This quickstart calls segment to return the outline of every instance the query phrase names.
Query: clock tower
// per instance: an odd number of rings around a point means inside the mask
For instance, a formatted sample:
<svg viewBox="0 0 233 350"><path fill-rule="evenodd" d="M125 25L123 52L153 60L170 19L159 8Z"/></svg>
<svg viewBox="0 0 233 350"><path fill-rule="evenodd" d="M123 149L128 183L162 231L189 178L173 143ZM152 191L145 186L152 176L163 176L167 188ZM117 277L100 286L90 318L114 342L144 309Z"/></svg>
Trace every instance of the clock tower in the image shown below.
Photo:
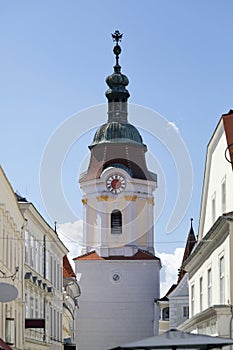
<svg viewBox="0 0 233 350"><path fill-rule="evenodd" d="M115 45L113 50L116 60L113 74L107 77L106 81L108 88L106 95L108 102L108 120L95 133L93 141L89 147L91 154L89 165L87 171L81 175L79 181L83 196L83 254L74 259L77 273L81 273L80 287L81 291L79 315L77 319L78 342L80 350L104 350L128 342L156 334L158 329L158 313L153 301L159 298L159 282L160 260L154 255L154 222L153 211L154 199L153 194L157 185L157 175L148 170L145 157L147 149L138 130L128 121L127 101L130 95L127 89L128 79L122 72L119 63L119 57L121 50L119 43L122 37L118 30L112 35Z"/></svg>

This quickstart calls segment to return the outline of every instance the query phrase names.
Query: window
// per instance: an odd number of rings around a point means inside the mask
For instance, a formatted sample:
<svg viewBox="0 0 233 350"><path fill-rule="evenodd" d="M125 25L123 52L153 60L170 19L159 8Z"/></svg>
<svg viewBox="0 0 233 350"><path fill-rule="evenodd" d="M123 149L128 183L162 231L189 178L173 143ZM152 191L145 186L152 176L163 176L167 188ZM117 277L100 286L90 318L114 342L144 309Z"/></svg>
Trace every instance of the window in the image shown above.
<svg viewBox="0 0 233 350"><path fill-rule="evenodd" d="M53 311L53 339L56 339L56 326L57 322L56 317L57 314L55 308Z"/></svg>
<svg viewBox="0 0 233 350"><path fill-rule="evenodd" d="M163 307L162 314L162 320L167 321L169 320L169 307L165 307L164 309Z"/></svg>
<svg viewBox="0 0 233 350"><path fill-rule="evenodd" d="M215 193L212 197L212 220L213 224L215 222L216 214L216 196Z"/></svg>
<svg viewBox="0 0 233 350"><path fill-rule="evenodd" d="M118 210L113 210L111 214L111 233L114 234L121 234L122 232L122 215L120 211Z"/></svg>
<svg viewBox="0 0 233 350"><path fill-rule="evenodd" d="M188 318L189 316L189 306L183 306L183 316L184 318Z"/></svg>
<svg viewBox="0 0 233 350"><path fill-rule="evenodd" d="M56 274L57 268L57 264L55 258L53 261L53 277L52 282L55 288L57 288L57 272Z"/></svg>
<svg viewBox="0 0 233 350"><path fill-rule="evenodd" d="M33 236L30 236L30 263L31 267L34 267L34 240Z"/></svg>
<svg viewBox="0 0 233 350"><path fill-rule="evenodd" d="M25 262L28 263L29 263L29 235L28 231L25 231Z"/></svg>
<svg viewBox="0 0 233 350"><path fill-rule="evenodd" d="M35 317L36 319L39 318L39 297L38 295L35 299Z"/></svg>
<svg viewBox="0 0 233 350"><path fill-rule="evenodd" d="M25 318L29 318L29 297L27 291L25 294Z"/></svg>
<svg viewBox="0 0 233 350"><path fill-rule="evenodd" d="M207 272L207 282L208 294L208 298L207 303L208 301L208 307L210 307L212 303L212 272L210 267Z"/></svg>
<svg viewBox="0 0 233 350"><path fill-rule="evenodd" d="M33 318L34 316L34 298L32 294L30 297L30 318Z"/></svg>
<svg viewBox="0 0 233 350"><path fill-rule="evenodd" d="M201 276L199 281L200 295L200 311L202 311L203 307L203 279Z"/></svg>
<svg viewBox="0 0 233 350"><path fill-rule="evenodd" d="M45 316L44 313L44 298L41 297L40 300L40 318L43 318Z"/></svg>
<svg viewBox="0 0 233 350"><path fill-rule="evenodd" d="M45 274L45 278L49 280L51 280L51 276L50 274L51 268L50 270L51 260L50 262L51 258L49 253L46 249L45 254L45 259L44 257L45 263L45 270L46 268Z"/></svg>
<svg viewBox="0 0 233 350"><path fill-rule="evenodd" d="M39 265L39 272L42 276L44 272L44 265L43 252L43 248L42 244L39 244L39 262L40 260Z"/></svg>
<svg viewBox="0 0 233 350"><path fill-rule="evenodd" d="M36 272L39 272L39 243L36 239L35 241L35 268Z"/></svg>
<svg viewBox="0 0 233 350"><path fill-rule="evenodd" d="M50 329L50 336L52 340L53 338L53 327L54 323L53 318L53 310L51 306L50 308L50 315L49 319Z"/></svg>
<svg viewBox="0 0 233 350"><path fill-rule="evenodd" d="M194 283L191 287L191 313L192 317L194 314L194 308L195 294Z"/></svg>
<svg viewBox="0 0 233 350"><path fill-rule="evenodd" d="M224 304L225 302L225 287L224 283L225 285L224 276L224 256L222 256L219 261L219 280L220 296L220 304Z"/></svg>
<svg viewBox="0 0 233 350"><path fill-rule="evenodd" d="M222 212L223 214L226 210L226 179L224 178L221 184L221 194L222 208Z"/></svg>
<svg viewBox="0 0 233 350"><path fill-rule="evenodd" d="M15 343L15 320L12 318L6 318L5 329L5 339L7 344L14 345Z"/></svg>
<svg viewBox="0 0 233 350"><path fill-rule="evenodd" d="M53 265L54 267L53 263L54 265L53 260L53 258L51 254L50 256L50 260L49 273L49 277L51 278L49 278L53 285L53 279L54 277L53 276L54 272Z"/></svg>

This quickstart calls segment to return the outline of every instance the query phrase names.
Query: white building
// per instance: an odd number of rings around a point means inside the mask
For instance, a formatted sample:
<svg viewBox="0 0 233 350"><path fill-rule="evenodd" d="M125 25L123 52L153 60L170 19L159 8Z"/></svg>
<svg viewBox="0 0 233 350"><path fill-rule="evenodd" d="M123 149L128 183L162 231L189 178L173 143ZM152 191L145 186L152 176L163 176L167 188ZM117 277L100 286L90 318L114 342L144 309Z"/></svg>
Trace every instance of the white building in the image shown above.
<svg viewBox="0 0 233 350"><path fill-rule="evenodd" d="M56 233L43 218L33 205L24 198L18 196L18 203L26 221L25 230L25 259L24 282L25 304L25 340L24 349L49 349L63 349L62 328L63 298L63 257L69 252L61 241Z"/></svg>
<svg viewBox="0 0 233 350"><path fill-rule="evenodd" d="M196 243L196 238L194 232L192 223L193 219L191 219L191 226L187 238L182 261L181 267L178 274L177 284L173 284L169 290L164 297L158 300L157 303L160 308L159 334L161 334L167 330L177 328L184 322L189 318L189 302L188 279L188 274L183 270L182 266L186 260L187 260L194 248Z"/></svg>
<svg viewBox="0 0 233 350"><path fill-rule="evenodd" d="M231 152L226 148L233 143L233 112L232 110L227 114L223 115L220 120L207 147L206 163L203 187L198 238L198 243L193 252L184 265L185 270L189 273L189 296L190 318L181 327L182 330L228 337L232 335L233 273L233 212L233 178L232 165L226 158L231 161L233 156L231 146L230 148Z"/></svg>
<svg viewBox="0 0 233 350"><path fill-rule="evenodd" d="M157 185L156 175L149 171L146 164L145 155L147 149L138 130L127 121L127 102L129 94L126 88L128 84L128 78L122 74L119 62L120 47L118 43L121 36L117 30L113 35L116 44L114 51L116 58L114 73L107 78L108 89L106 95L108 102L108 121L98 129L90 146L91 156L88 171L80 176L80 186L83 192L84 230L83 242L84 248L83 255L75 259L75 273L81 273L80 285L82 293L80 297L79 317L77 318L78 344L80 350L104 350L124 343L158 334L159 311L154 305L154 300L159 298L161 261L154 255L154 225L153 210L154 200L153 193Z"/></svg>
<svg viewBox="0 0 233 350"><path fill-rule="evenodd" d="M0 348L5 349L9 345L16 349L23 349L24 343L24 297L23 288L24 266L23 262L24 256L24 236L23 232L24 222L24 218L20 211L14 192L1 166L0 167L0 242L0 283L6 283L15 287L18 292L17 298L14 301L4 302L1 294L0 297Z"/></svg>

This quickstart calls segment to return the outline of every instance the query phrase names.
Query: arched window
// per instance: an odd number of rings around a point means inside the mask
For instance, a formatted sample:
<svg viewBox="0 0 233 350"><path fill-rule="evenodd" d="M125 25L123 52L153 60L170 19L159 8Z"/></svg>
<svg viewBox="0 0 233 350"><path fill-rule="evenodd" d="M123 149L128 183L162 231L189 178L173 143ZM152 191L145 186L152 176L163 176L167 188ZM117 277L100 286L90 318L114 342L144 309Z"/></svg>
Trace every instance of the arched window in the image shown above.
<svg viewBox="0 0 233 350"><path fill-rule="evenodd" d="M164 309L163 307L162 314L162 320L167 321L169 320L169 307L165 307Z"/></svg>
<svg viewBox="0 0 233 350"><path fill-rule="evenodd" d="M111 216L111 233L114 234L121 234L122 232L122 215L120 210L115 209L115 210L112 211Z"/></svg>

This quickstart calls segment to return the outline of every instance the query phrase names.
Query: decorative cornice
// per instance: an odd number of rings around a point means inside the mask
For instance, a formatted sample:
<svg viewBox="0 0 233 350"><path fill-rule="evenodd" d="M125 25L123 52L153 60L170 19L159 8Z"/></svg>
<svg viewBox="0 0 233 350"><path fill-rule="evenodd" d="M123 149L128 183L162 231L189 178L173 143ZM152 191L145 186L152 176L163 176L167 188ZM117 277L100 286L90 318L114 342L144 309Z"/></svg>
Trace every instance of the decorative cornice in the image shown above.
<svg viewBox="0 0 233 350"><path fill-rule="evenodd" d="M193 250L191 254L186 260L183 265L184 270L189 273L189 277L191 277L195 274L197 270L203 263L204 259L208 259L211 253L219 246L223 243L226 238L229 234L229 223L231 220L231 218L223 216L220 216L213 225L204 237L199 241L198 241L196 246Z"/></svg>
<svg viewBox="0 0 233 350"><path fill-rule="evenodd" d="M136 201L137 197L137 196L134 195L130 196L128 195L124 197L126 201Z"/></svg>
<svg viewBox="0 0 233 350"><path fill-rule="evenodd" d="M200 325L201 323L215 319L217 319L218 314L222 314L222 313L231 315L230 307L227 305L214 305L210 307L195 315L188 319L177 328L180 330L185 331L189 331L189 332L197 327L197 325Z"/></svg>
<svg viewBox="0 0 233 350"><path fill-rule="evenodd" d="M97 197L97 201L108 201L109 196L108 198L108 196L102 196L104 195Z"/></svg>
<svg viewBox="0 0 233 350"><path fill-rule="evenodd" d="M148 198L147 200L148 204L154 205L155 203L154 202L154 198Z"/></svg>

